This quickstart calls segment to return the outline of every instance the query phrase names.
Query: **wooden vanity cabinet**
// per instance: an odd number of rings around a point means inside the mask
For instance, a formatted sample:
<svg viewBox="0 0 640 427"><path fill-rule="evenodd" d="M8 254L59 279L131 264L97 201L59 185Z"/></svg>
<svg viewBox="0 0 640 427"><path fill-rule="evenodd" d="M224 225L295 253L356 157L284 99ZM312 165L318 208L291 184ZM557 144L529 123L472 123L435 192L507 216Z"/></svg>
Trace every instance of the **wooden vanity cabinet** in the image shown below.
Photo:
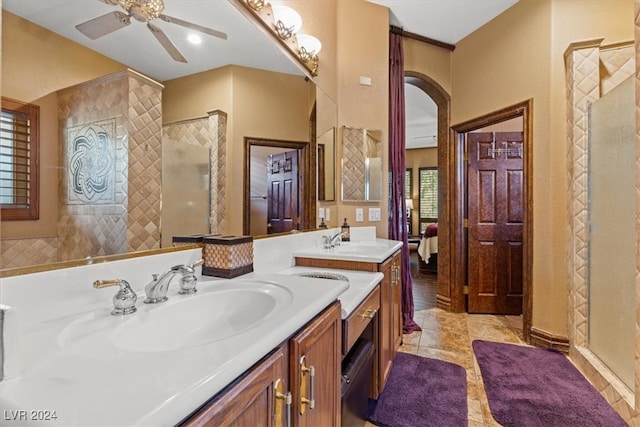
<svg viewBox="0 0 640 427"><path fill-rule="evenodd" d="M340 398L341 390L341 309L340 304L334 304L317 317L300 332L289 340L289 355L290 388L293 400L292 415L292 426L340 426L341 404Z"/></svg>
<svg viewBox="0 0 640 427"><path fill-rule="evenodd" d="M189 427L202 426L218 427L231 425L277 427L286 427L289 416L291 426L335 426L340 425L341 408L340 403L340 390L341 308L339 302L335 302L269 355L255 365L237 381L180 425ZM312 370L315 378L310 379Z"/></svg>
<svg viewBox="0 0 640 427"><path fill-rule="evenodd" d="M251 369L245 376L221 396L203 408L181 425L190 427L203 426L212 427L236 425L278 427L285 426L287 407L283 395L280 399L276 399L275 388L278 381L283 382L286 378L288 359L286 352L286 346L281 346Z"/></svg>
<svg viewBox="0 0 640 427"><path fill-rule="evenodd" d="M400 252L398 252L379 265L379 271L383 273L384 277L380 284L381 294L381 310L379 338L380 339L379 360L379 377L378 392L381 393L385 385L391 370L392 364L398 350L402 342L402 323L401 300L401 264Z"/></svg>
<svg viewBox="0 0 640 427"><path fill-rule="evenodd" d="M374 373L374 391L376 391L372 397L376 398L383 390L389 375L393 361L402 342L402 331L401 284L402 280L401 261L401 252L398 251L381 263L296 257L296 266L376 272L382 272L384 276L379 286L380 298L380 307L378 311L377 336L373 338L376 349L376 363L377 369Z"/></svg>

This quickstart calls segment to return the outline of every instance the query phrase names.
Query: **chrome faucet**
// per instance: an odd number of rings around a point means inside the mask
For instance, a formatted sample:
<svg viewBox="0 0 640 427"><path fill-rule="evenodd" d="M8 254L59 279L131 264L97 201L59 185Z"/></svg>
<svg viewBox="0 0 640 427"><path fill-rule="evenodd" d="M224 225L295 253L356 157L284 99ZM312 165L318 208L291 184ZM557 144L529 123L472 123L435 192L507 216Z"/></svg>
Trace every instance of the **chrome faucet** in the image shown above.
<svg viewBox="0 0 640 427"><path fill-rule="evenodd" d="M348 234L345 232L339 232L332 236L322 235L323 241L323 248L325 249L329 249L340 245L340 240L336 241L336 238L337 239L343 235Z"/></svg>
<svg viewBox="0 0 640 427"><path fill-rule="evenodd" d="M153 280L145 286L145 290L146 298L143 303L152 304L164 302L168 299L166 295L168 290L169 285L172 279L178 274L182 275L180 282L180 294L192 294L197 292L196 285L197 279L195 275L195 267L203 264L204 260L200 260L190 265L186 265L182 264L174 266L169 269L161 275L153 274Z"/></svg>

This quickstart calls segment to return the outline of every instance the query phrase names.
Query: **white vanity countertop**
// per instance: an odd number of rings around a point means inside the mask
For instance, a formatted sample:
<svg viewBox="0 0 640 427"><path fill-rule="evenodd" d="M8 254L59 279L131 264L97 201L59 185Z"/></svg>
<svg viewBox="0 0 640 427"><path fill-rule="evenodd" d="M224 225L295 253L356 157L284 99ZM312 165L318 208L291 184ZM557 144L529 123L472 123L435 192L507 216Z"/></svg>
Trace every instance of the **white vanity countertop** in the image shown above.
<svg viewBox="0 0 640 427"><path fill-rule="evenodd" d="M187 298L202 298L212 292L228 288L238 281L257 280L266 281L286 289L288 303L284 309L274 312L253 328L219 341L160 351L125 351L113 342L114 331L131 317L111 316L111 293L99 302L87 303L77 313L60 312L57 316L21 331L19 347L23 364L20 377L0 381L0 406L3 411L3 425L126 426L124 425L150 426L173 425L178 423L293 334L349 288L345 281L296 277L288 275L252 273L232 280L204 278L198 282L198 294L186 296L177 294L177 286L169 287L169 301L158 305L142 304L144 296L139 293L137 319L141 322L155 310L168 306L170 312L181 314L170 306L178 305ZM93 327L85 337L77 335L71 346L65 336L70 325L77 324L87 318L94 319ZM55 411L56 420L40 421L32 416ZM160 330L156 332L160 338L164 332ZM154 337L148 337L152 346ZM10 420L23 416L23 420Z"/></svg>
<svg viewBox="0 0 640 427"><path fill-rule="evenodd" d="M283 271L279 274L294 275L301 273L312 273L316 272L341 275L349 279L349 288L339 296L342 311L341 316L345 320L381 281L384 277L383 273L377 272L366 272L346 270L308 267L293 267ZM331 279L324 279L329 283L335 281Z"/></svg>
<svg viewBox="0 0 640 427"><path fill-rule="evenodd" d="M402 242L393 240L384 239L376 238L378 239L356 242L343 242L340 245L330 249L325 249L321 246L310 247L293 251L293 257L313 258L352 261L380 263L384 261L402 247Z"/></svg>

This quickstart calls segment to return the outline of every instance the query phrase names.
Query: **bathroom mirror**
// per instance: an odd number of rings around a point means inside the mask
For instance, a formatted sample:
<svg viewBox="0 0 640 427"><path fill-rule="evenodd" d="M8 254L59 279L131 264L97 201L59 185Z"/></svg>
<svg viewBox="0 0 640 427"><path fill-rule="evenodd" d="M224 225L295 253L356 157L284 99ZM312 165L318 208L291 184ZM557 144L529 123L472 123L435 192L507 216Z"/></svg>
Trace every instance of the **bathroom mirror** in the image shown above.
<svg viewBox="0 0 640 427"><path fill-rule="evenodd" d="M41 132L49 141L59 139L57 91L96 78L125 70L127 65L98 54L85 56L86 49L42 27L3 10L2 88L4 95L39 104L41 108ZM304 139L309 140L309 118L308 111L302 115L301 123L294 123L290 116L283 122L278 122L269 115L256 114L255 110L247 111L247 105L252 104L264 109L266 98L257 104L252 90L256 87L264 88L269 86L263 76L267 73L279 84L271 88L271 105L290 105L292 96L300 98L299 103L307 107L316 90L314 83L306 79L303 74L285 73L280 77L267 62L243 67L232 65L223 68L222 73L235 67L232 77L237 86L232 90L220 80L205 86L201 80L192 90L201 94L214 91L222 100L208 103L204 109L188 98L176 104L168 111L162 106L162 122L186 121L209 113L211 109L221 108L236 125L242 122L243 134L227 134L229 151L220 167L210 169L218 171L224 166L228 172L227 190L220 203L230 213L221 231L233 234L242 234L243 195L234 186L242 180L242 170L235 165L242 164L243 146L236 147L235 142L246 136L300 140L298 136L282 135L282 129L304 129ZM59 231L58 214L59 198L58 189L60 151L53 143L41 149L41 169L45 183L53 183L53 191L41 189L41 213L39 222L16 221L2 223L3 247L12 249L24 263L17 265L11 259L3 257L1 268L40 266L61 261L68 261L108 254L90 250L67 258L58 252ZM178 174L171 177L163 176L161 182L174 184L173 198L168 194L162 195L162 210L171 209L184 215L191 210L191 201L185 200L187 194L179 191L180 187L192 185L181 181L179 151L171 168ZM204 180L209 179L201 167L205 162L196 161L198 173L188 179L201 185L198 197L202 200L208 198ZM127 191L140 190L134 204L144 211L147 191L146 184L134 189L124 181L123 186ZM126 247L118 253L160 248L160 237L150 239L150 247ZM202 156L190 152L199 150L195 147L189 147L189 153L184 152L185 158L205 157L208 147L202 147ZM163 234L193 234L193 229L180 229L180 220L175 231L163 230ZM282 58L273 53L257 56L281 62ZM145 225L136 224L128 233L138 236L137 230L144 230ZM201 211L193 219L196 224L203 226ZM208 5L228 6L227 2L207 1ZM137 148L144 154L150 147L143 144ZM293 89L286 86L289 81L295 81L298 87ZM331 107L332 125L335 125L335 107ZM150 165L141 162L142 171L149 171ZM93 236L76 236L87 243ZM96 93L96 97L111 97L109 93ZM220 194L217 188L208 190L209 194ZM247 102L233 98L233 94L238 94ZM30 86L23 83L24 77L30 78ZM315 169L316 165L312 163L303 167ZM116 133L120 131L120 124L115 122ZM22 92L16 94L15 88L24 88ZM197 81L185 79L187 85ZM280 114L284 116L288 112L283 110ZM59 65L68 57L65 65ZM162 85L171 86L163 80ZM98 7L107 7L97 2ZM170 241L165 239L163 247ZM202 77L206 72L197 73Z"/></svg>
<svg viewBox="0 0 640 427"><path fill-rule="evenodd" d="M380 201L382 196L382 131L369 129L346 127L342 128L342 201Z"/></svg>

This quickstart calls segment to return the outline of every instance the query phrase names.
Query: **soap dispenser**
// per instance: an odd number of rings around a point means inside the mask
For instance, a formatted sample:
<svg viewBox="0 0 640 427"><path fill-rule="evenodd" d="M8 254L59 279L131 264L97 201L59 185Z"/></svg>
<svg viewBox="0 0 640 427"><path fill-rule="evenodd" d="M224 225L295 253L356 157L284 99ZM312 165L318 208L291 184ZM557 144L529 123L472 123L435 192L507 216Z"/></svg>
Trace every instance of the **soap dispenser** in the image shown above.
<svg viewBox="0 0 640 427"><path fill-rule="evenodd" d="M324 222L324 218L321 218L321 221L318 227L318 228L323 229L327 229L328 227L326 223Z"/></svg>
<svg viewBox="0 0 640 427"><path fill-rule="evenodd" d="M341 227L341 234L342 232L341 238L342 242L349 242L350 240L350 227L348 223L346 218L344 218L344 221Z"/></svg>

